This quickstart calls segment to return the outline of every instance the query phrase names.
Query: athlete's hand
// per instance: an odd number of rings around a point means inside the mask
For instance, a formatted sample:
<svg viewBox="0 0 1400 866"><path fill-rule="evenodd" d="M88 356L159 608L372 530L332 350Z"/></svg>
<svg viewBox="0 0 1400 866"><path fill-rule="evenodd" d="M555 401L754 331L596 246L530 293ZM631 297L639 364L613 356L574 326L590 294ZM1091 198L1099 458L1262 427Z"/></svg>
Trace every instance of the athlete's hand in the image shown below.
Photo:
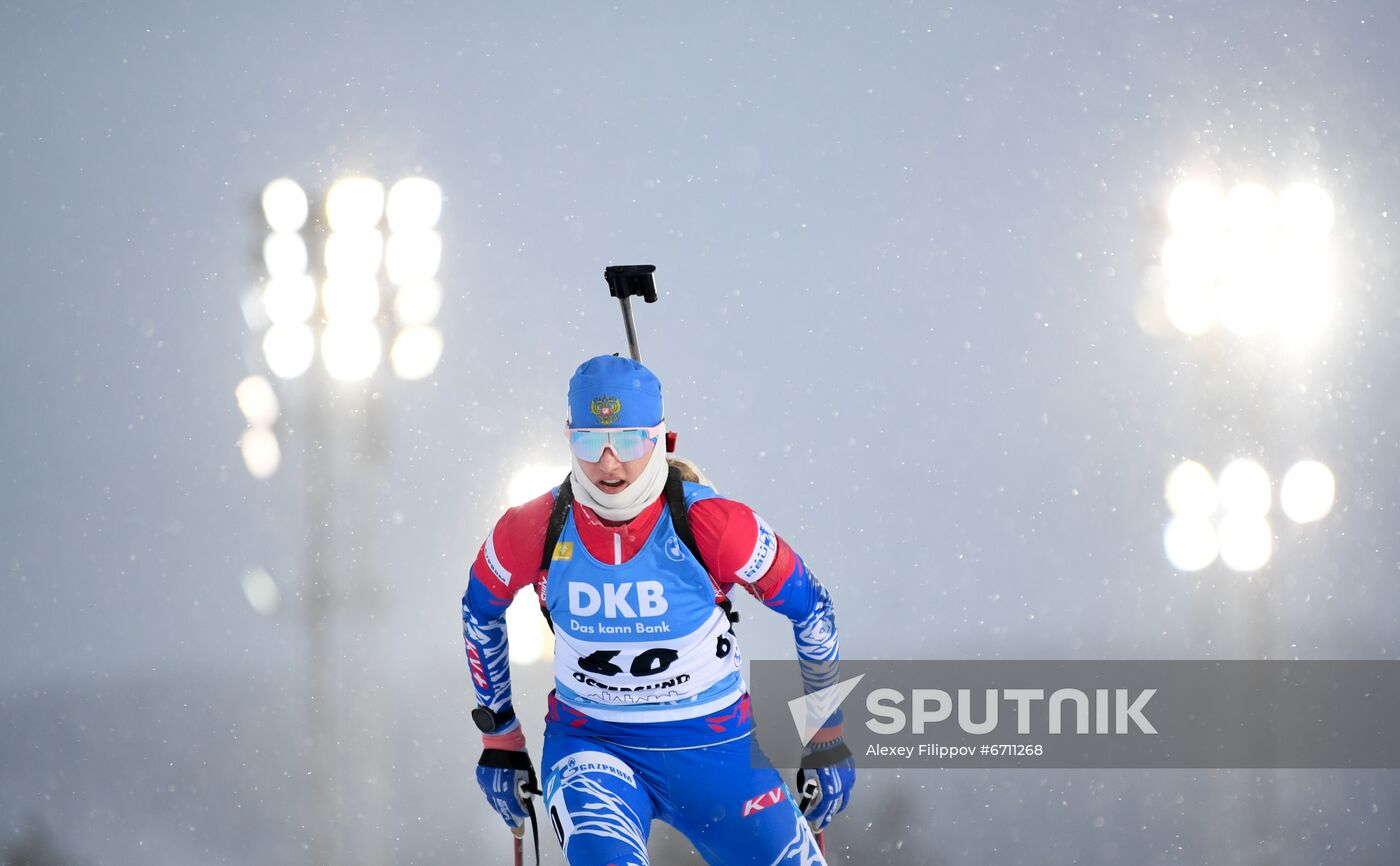
<svg viewBox="0 0 1400 866"><path fill-rule="evenodd" d="M822 832L848 804L854 786L855 770L852 754L840 737L820 744L814 743L807 748L797 778L799 797L798 807L815 832Z"/></svg>
<svg viewBox="0 0 1400 866"><path fill-rule="evenodd" d="M527 752L522 751L487 748L483 750L476 772L478 782L491 806L513 831L522 827L530 812L525 801L531 796L541 794L534 768Z"/></svg>

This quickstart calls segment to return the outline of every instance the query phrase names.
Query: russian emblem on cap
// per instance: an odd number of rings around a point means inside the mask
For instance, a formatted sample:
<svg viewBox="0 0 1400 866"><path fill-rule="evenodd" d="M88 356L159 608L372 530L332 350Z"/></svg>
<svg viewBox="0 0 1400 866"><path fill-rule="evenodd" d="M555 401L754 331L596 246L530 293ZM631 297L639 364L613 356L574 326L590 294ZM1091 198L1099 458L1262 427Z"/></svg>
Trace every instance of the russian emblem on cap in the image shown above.
<svg viewBox="0 0 1400 866"><path fill-rule="evenodd" d="M601 397L591 400L590 410L599 423L604 426L609 426L615 423L621 411L621 401L615 397Z"/></svg>

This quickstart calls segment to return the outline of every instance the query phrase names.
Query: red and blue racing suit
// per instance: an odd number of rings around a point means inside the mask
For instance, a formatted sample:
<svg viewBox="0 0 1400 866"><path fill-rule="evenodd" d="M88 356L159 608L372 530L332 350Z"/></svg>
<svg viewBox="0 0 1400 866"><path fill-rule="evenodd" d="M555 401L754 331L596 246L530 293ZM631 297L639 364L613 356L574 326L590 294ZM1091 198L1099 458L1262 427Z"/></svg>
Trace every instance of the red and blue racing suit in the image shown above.
<svg viewBox="0 0 1400 866"><path fill-rule="evenodd" d="M609 524L575 501L545 573L538 568L555 493L550 492L509 511L498 521L474 561L462 607L467 654L477 702L499 713L512 704L505 611L517 593L529 586L550 615L555 628L555 688L549 698L543 766L546 810L571 863L647 863L646 842L652 818L675 825L711 863L821 863L811 832L775 769L750 766L751 721L738 648L727 612L718 604L737 584L790 620L809 692L835 683L839 643L831 597L801 559L754 511L701 485L685 483L687 515L703 567L677 536L663 495L626 524ZM517 721L483 739L488 748L522 749L525 742ZM839 710L815 741L840 736Z"/></svg>

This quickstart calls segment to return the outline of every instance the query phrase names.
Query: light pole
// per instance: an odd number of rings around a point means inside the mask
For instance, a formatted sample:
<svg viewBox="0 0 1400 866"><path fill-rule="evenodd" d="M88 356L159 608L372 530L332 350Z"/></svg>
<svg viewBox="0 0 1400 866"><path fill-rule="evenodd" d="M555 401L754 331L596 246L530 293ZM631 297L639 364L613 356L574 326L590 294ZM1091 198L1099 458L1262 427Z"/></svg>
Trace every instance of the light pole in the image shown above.
<svg viewBox="0 0 1400 866"><path fill-rule="evenodd" d="M1282 418L1275 413L1294 401L1302 376L1289 376L1286 388L1275 394L1269 389L1272 369L1315 345L1331 319L1334 306L1329 239L1335 213L1329 194L1307 180L1288 185L1278 195L1260 183L1244 182L1224 191L1212 181L1196 179L1180 183L1168 197L1167 218L1171 231L1160 253L1162 315L1186 339L1202 341L1210 353L1191 366L1202 373L1191 389L1190 417L1203 421L1205 448L1240 450L1264 459L1299 446L1277 442ZM1269 522L1274 484L1264 466L1251 456L1238 456L1222 469L1218 479L1193 458L1182 461L1167 478L1166 498L1173 515L1162 537L1168 560L1181 572L1197 572L1219 559L1232 571L1253 575L1265 569L1274 554L1274 534ZM1285 515L1299 523L1316 521L1329 512L1335 490L1330 469L1314 461L1305 461L1292 469ZM1253 656L1270 656L1273 644L1256 634ZM1250 354L1264 361L1263 369L1245 359ZM1257 405L1268 396L1269 408Z"/></svg>
<svg viewBox="0 0 1400 866"><path fill-rule="evenodd" d="M1167 559L1178 572L1200 572L1216 561L1249 579L1215 581L1219 597L1197 596L1197 606L1218 600L1224 613L1243 610L1248 619L1247 655L1258 660L1275 657L1276 578L1265 571L1276 551L1270 517L1274 502L1274 483L1262 462L1299 448L1280 431L1298 397L1302 376L1293 376L1275 393L1270 375L1276 365L1284 367L1314 345L1325 331L1334 309L1329 239L1335 213L1330 196L1314 183L1303 181L1286 186L1279 194L1253 181L1236 184L1227 193L1211 180L1189 180L1177 186L1168 200L1167 217L1171 232L1161 251L1161 315L1181 336L1204 342L1210 353L1190 366L1198 372L1188 410L1211 460L1224 458L1222 451L1242 451L1215 476L1196 460L1182 460L1167 477L1166 499L1172 515L1162 536ZM1330 511L1336 487L1328 467L1311 460L1297 463L1285 474L1278 498L1285 516L1299 524L1319 520ZM1275 774L1269 769L1251 774L1252 789L1243 793L1249 803L1248 862L1264 866L1277 862ZM1198 619L1217 621L1221 614L1214 610ZM1220 831L1215 815L1209 823L1212 833Z"/></svg>
<svg viewBox="0 0 1400 866"><path fill-rule="evenodd" d="M308 788L308 850L311 866L377 866L388 861L389 799L381 673L376 666L382 648L383 584L379 576L377 515L385 494L386 402L382 397L389 379L417 380L430 376L440 359L444 342L434 323L443 298L437 279L443 245L435 229L443 207L440 187L423 177L402 179L388 190L372 177L347 177L334 182L326 192L323 212L317 215L301 185L285 177L264 188L260 204L270 230L262 246L266 280L246 306L268 370L282 382L300 411L301 428L284 430L300 439L307 524L301 599L307 638L306 672ZM281 450L273 427L278 419L274 389L265 377L253 375L240 384L238 398L250 425L241 443L245 463L254 477L265 478L276 472ZM321 247L318 269L309 251L314 243Z"/></svg>

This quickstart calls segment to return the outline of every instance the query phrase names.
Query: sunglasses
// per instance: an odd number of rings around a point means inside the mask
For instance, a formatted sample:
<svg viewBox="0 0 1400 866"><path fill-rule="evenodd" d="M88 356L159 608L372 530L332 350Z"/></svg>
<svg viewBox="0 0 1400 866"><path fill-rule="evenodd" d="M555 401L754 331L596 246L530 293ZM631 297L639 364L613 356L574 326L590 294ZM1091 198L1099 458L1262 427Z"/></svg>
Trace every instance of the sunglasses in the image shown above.
<svg viewBox="0 0 1400 866"><path fill-rule="evenodd" d="M570 445L575 456L583 462L596 462L600 460L605 449L610 447L620 462L630 462L650 455L659 440L663 424L648 428L597 429L573 429L569 431Z"/></svg>

